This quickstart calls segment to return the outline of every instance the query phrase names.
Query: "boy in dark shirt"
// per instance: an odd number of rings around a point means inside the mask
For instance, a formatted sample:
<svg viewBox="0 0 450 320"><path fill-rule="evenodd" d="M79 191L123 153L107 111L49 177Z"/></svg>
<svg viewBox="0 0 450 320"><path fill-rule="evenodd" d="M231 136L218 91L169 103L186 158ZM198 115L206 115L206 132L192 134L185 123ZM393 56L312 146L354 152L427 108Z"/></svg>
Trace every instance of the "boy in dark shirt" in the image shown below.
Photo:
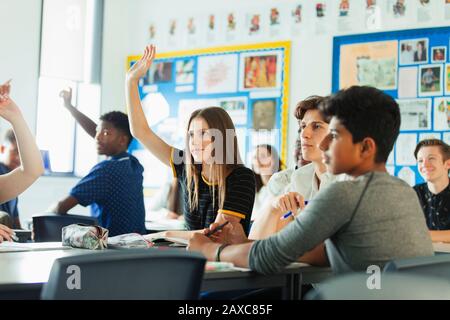
<svg viewBox="0 0 450 320"><path fill-rule="evenodd" d="M111 236L128 233L136 233L145 234L145 212L143 196L143 168L137 159L127 152L132 136L129 127L127 115L121 112L115 111L104 114L100 117L101 123L98 125L71 105L71 91L61 91L61 96L64 100L64 105L88 134L96 140L98 153L109 158L95 165L88 174L80 180L74 188L70 191L70 195L60 201L51 211L64 214L79 203L84 206L91 205L92 216L98 218L99 225L108 229Z"/></svg>
<svg viewBox="0 0 450 320"><path fill-rule="evenodd" d="M427 221L427 225L430 231L433 242L450 242L450 187L449 180L450 158L450 146L441 140L435 139L427 139L420 142L416 147L414 154L417 160L419 172L426 182L422 184L418 184L414 188L418 196Z"/></svg>

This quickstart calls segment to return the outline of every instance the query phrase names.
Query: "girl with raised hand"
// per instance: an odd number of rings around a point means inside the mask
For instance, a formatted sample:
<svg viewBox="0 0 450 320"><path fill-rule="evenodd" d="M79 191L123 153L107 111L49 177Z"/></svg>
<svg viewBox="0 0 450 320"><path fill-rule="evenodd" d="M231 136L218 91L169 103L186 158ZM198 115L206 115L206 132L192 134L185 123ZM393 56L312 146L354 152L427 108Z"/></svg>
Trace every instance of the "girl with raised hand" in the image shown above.
<svg viewBox="0 0 450 320"><path fill-rule="evenodd" d="M212 223L240 222L248 234L250 221L255 195L255 180L253 171L243 166L240 156L233 122L229 116L221 107L210 107L194 111L189 119L186 134L186 145L183 151L170 146L152 131L147 122L141 104L138 88L139 79L147 73L155 57L155 46L150 45L145 48L143 56L128 71L126 77L126 99L132 135L137 139L154 155L165 164L171 167L174 175L179 181L181 189L184 193L185 205L185 210L184 214L188 232L178 231L166 231L163 236L189 238L194 230L202 231Z"/></svg>

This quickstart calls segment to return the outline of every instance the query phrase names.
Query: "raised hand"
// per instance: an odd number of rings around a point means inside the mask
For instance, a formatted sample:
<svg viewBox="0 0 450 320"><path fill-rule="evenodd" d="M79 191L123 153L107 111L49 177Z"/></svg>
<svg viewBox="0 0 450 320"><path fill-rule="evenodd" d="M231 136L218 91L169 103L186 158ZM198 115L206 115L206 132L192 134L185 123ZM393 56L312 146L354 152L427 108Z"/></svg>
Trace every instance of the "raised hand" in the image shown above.
<svg viewBox="0 0 450 320"><path fill-rule="evenodd" d="M10 122L14 120L14 117L22 115L19 109L12 99L11 99L9 95L10 91L10 84L11 80L10 80L5 83L1 85L0 86L0 117L1 117Z"/></svg>
<svg viewBox="0 0 450 320"><path fill-rule="evenodd" d="M5 96L9 96L10 92L10 84L12 79L11 79L4 83L5 84L0 85L0 95Z"/></svg>
<svg viewBox="0 0 450 320"><path fill-rule="evenodd" d="M153 45L148 45L145 49L143 55L140 60L134 63L132 67L128 70L127 75L127 80L138 80L145 75L148 71L155 57L156 51L156 47Z"/></svg>
<svg viewBox="0 0 450 320"><path fill-rule="evenodd" d="M68 108L72 106L71 102L72 98L72 88L70 87L69 86L68 90L62 90L59 95L62 99L63 97L64 105L67 109Z"/></svg>

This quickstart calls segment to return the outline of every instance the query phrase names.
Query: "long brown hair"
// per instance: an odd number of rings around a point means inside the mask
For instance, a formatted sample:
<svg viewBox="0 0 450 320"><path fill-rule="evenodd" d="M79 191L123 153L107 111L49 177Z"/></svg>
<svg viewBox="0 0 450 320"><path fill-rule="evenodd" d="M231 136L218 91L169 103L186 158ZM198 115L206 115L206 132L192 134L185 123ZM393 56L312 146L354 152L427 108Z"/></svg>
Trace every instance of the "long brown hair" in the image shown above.
<svg viewBox="0 0 450 320"><path fill-rule="evenodd" d="M198 207L199 191L199 180L202 169L202 165L195 164L189 146L189 128L192 121L196 118L200 118L204 119L210 129L217 130L222 136L222 144L216 145L220 142L212 141L215 145L212 156L214 157L216 163L209 165L211 182L218 184L218 210L223 207L226 191L226 187L225 183L227 175L232 172L235 168L243 166L239 151L235 129L234 125L230 117L226 111L219 107L207 107L209 108L200 109L193 112L188 122L186 133L186 174L189 199L189 207L191 211ZM213 209L215 205L215 190L214 186L210 185L210 190L212 186L213 197Z"/></svg>
<svg viewBox="0 0 450 320"><path fill-rule="evenodd" d="M276 171L271 174L281 171L282 166L282 162L280 158L276 149L272 145L266 144L260 144L255 147L256 157L257 157L258 148L265 148L270 155L272 159L272 162L277 162ZM264 185L260 174L255 172L256 192L259 192L263 186ZM253 172L256 169L252 166ZM259 162L259 159L256 160Z"/></svg>

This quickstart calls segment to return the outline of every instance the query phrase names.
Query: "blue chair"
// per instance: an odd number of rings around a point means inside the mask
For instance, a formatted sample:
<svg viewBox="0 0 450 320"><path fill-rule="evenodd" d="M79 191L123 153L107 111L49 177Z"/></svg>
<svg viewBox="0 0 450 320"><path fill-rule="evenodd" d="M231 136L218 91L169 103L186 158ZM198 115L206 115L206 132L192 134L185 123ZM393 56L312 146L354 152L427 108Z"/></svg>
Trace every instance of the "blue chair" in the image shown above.
<svg viewBox="0 0 450 320"><path fill-rule="evenodd" d="M437 279L433 277L426 277L418 275L408 274L386 273L380 273L380 289L370 289L367 283L369 279L372 275L361 273L350 273L343 275L334 277L317 285L317 288L308 293L305 298L308 300L431 300L450 300L450 286L448 282Z"/></svg>
<svg viewBox="0 0 450 320"><path fill-rule="evenodd" d="M383 272L399 272L403 274L420 274L420 275L437 277L441 279L446 279L450 282L450 255L448 254L439 255L422 257L409 258L394 260L386 264L384 268Z"/></svg>
<svg viewBox="0 0 450 320"><path fill-rule="evenodd" d="M44 286L41 293L41 298L47 300L89 300L106 299L110 300L125 299L142 300L146 299L159 300L191 300L198 299L204 272L206 260L200 253L186 251L181 249L161 250L152 248L148 249L135 249L109 250L102 252L59 258L53 264L48 282Z"/></svg>
<svg viewBox="0 0 450 320"><path fill-rule="evenodd" d="M33 216L33 222L34 240L37 242L56 242L62 240L62 228L72 224L76 224L97 225L98 223L97 219L92 217L86 216L66 214L65 215L53 214L49 213L44 215Z"/></svg>

